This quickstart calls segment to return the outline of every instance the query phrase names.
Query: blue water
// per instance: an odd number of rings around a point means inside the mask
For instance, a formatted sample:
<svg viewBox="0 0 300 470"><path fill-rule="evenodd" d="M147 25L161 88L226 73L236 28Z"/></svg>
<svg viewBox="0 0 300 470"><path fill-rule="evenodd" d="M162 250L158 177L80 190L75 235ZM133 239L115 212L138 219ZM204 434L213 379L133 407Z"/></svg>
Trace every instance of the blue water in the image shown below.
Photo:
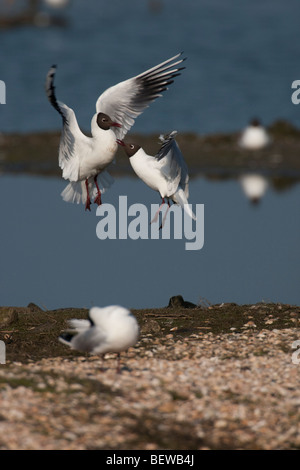
<svg viewBox="0 0 300 470"><path fill-rule="evenodd" d="M162 133L172 129L202 133L239 130L255 115L268 124L279 118L287 119L296 125L300 125L300 108L291 103L291 83L300 77L299 66L300 58L299 26L300 0L291 0L287 3L280 0L254 0L247 2L232 0L116 0L108 2L101 0L73 0L65 10L53 12L67 20L68 27L29 27L0 30L0 79L5 81L7 89L7 104L0 107L0 131L30 131L60 128L60 118L47 102L44 92L44 82L48 68L54 63L58 65L57 80L57 92L59 99L74 109L81 127L88 130L97 97L109 86L137 74L167 58L183 50L188 58L186 68L162 99L158 100L137 120L134 131Z"/></svg>
<svg viewBox="0 0 300 470"><path fill-rule="evenodd" d="M186 239L109 240L99 240L96 234L96 227L100 220L96 215L94 204L90 213L84 211L84 206L65 203L59 195L66 183L62 179L38 177L1 175L0 180L0 216L1 222L0 249L1 268L0 273L0 305L22 305L32 302L49 309L63 307L86 307L119 303L131 308L161 307L167 305L171 296L181 294L187 300L194 302L236 302L240 304L264 301L300 304L299 278L300 274L299 251L299 239L300 221L298 216L299 184L278 194L270 187L258 206L251 205L236 181L212 182L200 177L190 182L190 200L192 204L201 203L205 206L204 229L205 242L202 250L190 251L185 250ZM118 178L110 189L103 197L103 202L113 204L118 214L119 195L128 195L128 206L138 202L150 209L150 204L159 203L159 196L136 178Z"/></svg>
<svg viewBox="0 0 300 470"><path fill-rule="evenodd" d="M135 75L181 51L187 56L186 68L164 96L151 105L137 120L132 131L146 133L170 131L206 133L238 131L255 115L268 125L280 117L300 126L300 107L291 104L292 82L300 78L299 0L254 0L247 2L232 0L113 0L73 0L66 9L48 13L60 15L68 22L66 27L44 27L30 26L0 31L0 79L6 83L6 104L0 106L0 132L27 132L60 129L61 119L47 101L44 90L45 75L52 64L58 64L56 80L58 98L74 109L81 127L88 131L98 96L108 87ZM270 186L260 205L252 207L236 181L212 182L202 178L192 180L190 202L205 204L205 243L200 251L185 251L185 240L99 240L96 235L97 218L95 212L85 213L83 207L64 203L59 196L66 182L55 178L1 175L0 180L0 261L0 305L21 305L34 301L45 308L82 307L120 303L129 307L153 307L167 305L170 296L180 294L190 301L249 303L263 301L299 303L299 184L278 194ZM128 195L129 203L142 202L148 206L159 202L156 194L136 179L120 178L103 199L118 206L118 195ZM0 16L4 11L4 1L0 0Z"/></svg>

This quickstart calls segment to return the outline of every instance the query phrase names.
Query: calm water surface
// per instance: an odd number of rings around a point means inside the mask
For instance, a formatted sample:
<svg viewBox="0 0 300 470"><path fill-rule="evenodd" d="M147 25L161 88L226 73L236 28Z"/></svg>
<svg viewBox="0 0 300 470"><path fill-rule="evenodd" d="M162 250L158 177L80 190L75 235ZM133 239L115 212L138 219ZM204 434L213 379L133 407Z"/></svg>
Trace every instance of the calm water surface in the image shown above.
<svg viewBox="0 0 300 470"><path fill-rule="evenodd" d="M300 223L298 215L300 190L300 184L279 193L269 188L258 206L251 205L236 181L210 182L203 178L192 180L190 186L190 200L192 204L201 203L205 204L205 243L200 251L185 251L185 240L99 240L96 235L97 219L94 206L91 213L84 212L84 207L65 203L59 196L66 182L55 178L51 179L39 177L2 175L0 179L1 211L1 242L0 246L1 264L0 305L26 305L31 301L49 309L63 307L86 307L118 303L133 308L166 306L171 296L180 294L190 301L227 302L247 303L265 301L300 304L299 277L300 272L299 253L299 235ZM109 202L118 209L119 195L128 195L128 205L139 202L150 208L151 203L159 203L159 197L136 178L120 178L103 197L104 202Z"/></svg>
<svg viewBox="0 0 300 470"><path fill-rule="evenodd" d="M141 72L183 50L187 57L186 68L162 99L158 101L137 120L134 130L143 132L192 131L200 133L235 131L245 126L253 116L259 116L267 125L280 117L300 126L300 110L291 102L292 82L300 78L299 70L300 56L299 28L300 0L291 0L287 3L280 0L255 0L244 2L233 0L116 0L109 2L102 0L72 0L68 9L53 12L67 20L67 27L29 27L0 30L0 78L7 84L7 105L0 108L0 131L29 131L55 129L60 127L60 118L47 101L44 91L45 75L53 63L58 65L56 82L58 98L74 109L81 127L88 130L98 96L108 87ZM0 1L4 12L4 0Z"/></svg>
<svg viewBox="0 0 300 470"><path fill-rule="evenodd" d="M53 63L58 65L56 81L58 98L74 109L81 127L88 131L98 95L108 87L141 72L183 50L188 58L186 68L164 96L139 117L133 132L164 133L169 131L206 133L236 131L245 126L250 118L257 115L266 125L281 117L300 126L300 108L291 103L292 81L300 79L299 0L271 0L244 2L216 0L138 0L105 2L101 0L73 0L68 8L55 14L62 15L67 22L67 27L28 27L0 30L0 79L6 83L6 104L0 106L0 132L30 132L59 129L61 124L59 116L47 101L44 90L45 75ZM66 182L60 179L24 176L0 175L1 256L0 305L25 305L31 301L47 308L100 305L119 303L131 307L153 307L167 305L170 296L180 294L190 301L229 302L245 303L263 301L299 303L299 184L277 194L270 186L260 205L252 207L235 180L212 182L202 178L192 180L190 202L205 204L205 244L200 251L185 251L185 240L99 240L96 235L97 218L94 210L86 214L83 207L64 203L59 196ZM104 198L104 202L110 202L117 207L119 195L128 195L128 203L142 202L147 205L160 202L157 195L135 178L119 178ZM0 0L0 19L4 12L4 0Z"/></svg>

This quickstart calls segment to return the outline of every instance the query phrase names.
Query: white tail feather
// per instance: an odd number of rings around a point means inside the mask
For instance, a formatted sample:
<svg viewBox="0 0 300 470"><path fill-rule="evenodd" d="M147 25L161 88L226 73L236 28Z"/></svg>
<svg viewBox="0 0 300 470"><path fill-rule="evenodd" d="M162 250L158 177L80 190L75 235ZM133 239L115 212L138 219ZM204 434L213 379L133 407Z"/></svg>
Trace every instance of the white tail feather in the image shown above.
<svg viewBox="0 0 300 470"><path fill-rule="evenodd" d="M70 182L62 192L61 195L64 201L74 203L80 204L81 202L85 205L87 198L86 185L85 181ZM114 180L112 176L105 170L98 175L97 180L99 188L102 194L113 184ZM89 192L91 200L97 196L97 189L96 187L93 176L88 182Z"/></svg>
<svg viewBox="0 0 300 470"><path fill-rule="evenodd" d="M84 181L80 181L78 182L70 182L66 187L61 194L62 197L64 201L78 204L82 202L83 203L85 203L87 198L86 190Z"/></svg>
<svg viewBox="0 0 300 470"><path fill-rule="evenodd" d="M173 197L174 201L178 203L190 217L194 220L196 220L196 216L195 215L191 209L185 194L181 187L176 192Z"/></svg>

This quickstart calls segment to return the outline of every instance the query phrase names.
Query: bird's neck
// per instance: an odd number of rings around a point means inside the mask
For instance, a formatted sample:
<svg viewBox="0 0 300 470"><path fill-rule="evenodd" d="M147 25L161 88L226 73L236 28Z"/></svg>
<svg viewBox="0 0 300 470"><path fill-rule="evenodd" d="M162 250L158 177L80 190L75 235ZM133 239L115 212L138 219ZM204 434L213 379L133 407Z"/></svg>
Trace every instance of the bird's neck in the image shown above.
<svg viewBox="0 0 300 470"><path fill-rule="evenodd" d="M111 135L115 136L114 132L110 129L106 130L101 129L98 125L97 122L97 114L95 114L92 119L91 124L91 133L94 139L97 139L102 140L106 138L107 140Z"/></svg>

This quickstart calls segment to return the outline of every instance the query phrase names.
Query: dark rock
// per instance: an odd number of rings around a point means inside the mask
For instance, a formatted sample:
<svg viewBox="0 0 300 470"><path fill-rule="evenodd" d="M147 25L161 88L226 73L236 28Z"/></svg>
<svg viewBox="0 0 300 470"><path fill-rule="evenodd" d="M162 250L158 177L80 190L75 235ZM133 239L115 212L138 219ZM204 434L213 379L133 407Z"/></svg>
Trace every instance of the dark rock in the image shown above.
<svg viewBox="0 0 300 470"><path fill-rule="evenodd" d="M28 304L27 308L32 312L37 311L42 312L43 310L37 305L32 302Z"/></svg>
<svg viewBox="0 0 300 470"><path fill-rule="evenodd" d="M169 302L168 307L173 308L177 307L186 308L195 308L198 306L188 301L184 301L183 297L181 295L177 295L170 298Z"/></svg>

